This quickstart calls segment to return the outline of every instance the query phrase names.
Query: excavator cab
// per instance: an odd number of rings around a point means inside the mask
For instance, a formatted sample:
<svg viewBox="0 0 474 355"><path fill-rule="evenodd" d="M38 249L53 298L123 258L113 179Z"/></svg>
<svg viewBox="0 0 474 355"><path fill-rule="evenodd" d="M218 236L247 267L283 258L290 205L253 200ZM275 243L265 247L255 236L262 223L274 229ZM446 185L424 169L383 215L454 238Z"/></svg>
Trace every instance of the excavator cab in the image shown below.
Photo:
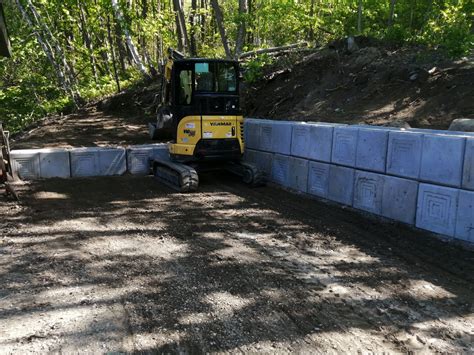
<svg viewBox="0 0 474 355"><path fill-rule="evenodd" d="M229 60L207 59L195 58L189 59L179 58L173 60L171 65L167 64L162 94L162 104L159 110L154 137L159 138L171 138L172 142L169 148L171 156L175 159L184 162L210 160L239 160L244 152L243 129L243 116L240 108L239 91L239 69L238 62Z"/></svg>
<svg viewBox="0 0 474 355"><path fill-rule="evenodd" d="M191 188L182 182L185 170L192 171L193 180L199 172L208 169L227 169L243 177L246 182L254 185L262 183L262 175L250 164L242 162L244 150L244 121L240 106L239 89L240 74L238 62L233 60L194 58L186 58L177 51L170 49L162 85L162 98L156 123L150 125L150 133L154 139L170 139L169 148L171 162L156 160L153 163L154 174L162 181L181 191L192 191L198 186Z"/></svg>

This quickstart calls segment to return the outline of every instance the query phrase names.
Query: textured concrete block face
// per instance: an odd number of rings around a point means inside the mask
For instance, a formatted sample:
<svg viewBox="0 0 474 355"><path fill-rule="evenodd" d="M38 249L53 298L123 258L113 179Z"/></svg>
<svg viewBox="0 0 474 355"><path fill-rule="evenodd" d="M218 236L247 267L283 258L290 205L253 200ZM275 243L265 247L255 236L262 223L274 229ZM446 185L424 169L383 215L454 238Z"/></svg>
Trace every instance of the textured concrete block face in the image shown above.
<svg viewBox="0 0 474 355"><path fill-rule="evenodd" d="M333 135L332 157L331 162L337 164L353 167L355 167L356 158L357 140L358 132L358 128L352 127L335 127Z"/></svg>
<svg viewBox="0 0 474 355"><path fill-rule="evenodd" d="M388 137L388 130L368 129L359 129L358 138L356 160L356 164L357 168L378 172L385 172Z"/></svg>
<svg viewBox="0 0 474 355"><path fill-rule="evenodd" d="M12 167L14 175L23 180L32 180L40 178L40 169L39 150L15 150L11 152Z"/></svg>
<svg viewBox="0 0 474 355"><path fill-rule="evenodd" d="M354 175L354 169L331 165L329 171L329 183L328 194L327 198L334 201L347 205L352 205L353 197Z"/></svg>
<svg viewBox="0 0 474 355"><path fill-rule="evenodd" d="M418 182L416 181L389 176L384 176L384 184L382 198L382 216L408 224L414 225L417 207Z"/></svg>
<svg viewBox="0 0 474 355"><path fill-rule="evenodd" d="M290 158L290 187L295 190L303 192L307 192L308 180L308 173L309 161L304 159L294 158Z"/></svg>
<svg viewBox="0 0 474 355"><path fill-rule="evenodd" d="M457 187L461 187L463 163L465 150L465 138L461 137L456 137L436 135L425 135L423 139L423 149L420 173L420 179L429 182Z"/></svg>
<svg viewBox="0 0 474 355"><path fill-rule="evenodd" d="M308 181L308 193L315 195L320 197L327 198L328 193L329 181L329 171L330 165L328 164L316 162L309 162Z"/></svg>
<svg viewBox="0 0 474 355"><path fill-rule="evenodd" d="M459 198L457 214L457 219L455 233L455 238L463 240L474 244L474 192L468 191L460 190L459 194Z"/></svg>
<svg viewBox="0 0 474 355"><path fill-rule="evenodd" d="M273 154L271 153L256 151L254 164L256 165L258 169L264 172L267 177L271 176L272 172L272 168Z"/></svg>
<svg viewBox="0 0 474 355"><path fill-rule="evenodd" d="M40 151L40 166L41 178L52 178L56 177L63 178L67 178L71 177L70 156L68 151L64 150L52 150L44 149Z"/></svg>
<svg viewBox="0 0 474 355"><path fill-rule="evenodd" d="M331 162L332 144L333 138L333 134L334 126L327 124L322 124L318 123L317 125L311 125L310 129L309 146L309 153L308 158L319 161L327 162Z"/></svg>
<svg viewBox="0 0 474 355"><path fill-rule="evenodd" d="M455 230L457 206L459 190L457 189L425 184L420 184L419 189L417 209L416 224L417 227L448 236L454 236Z"/></svg>
<svg viewBox="0 0 474 355"><path fill-rule="evenodd" d="M258 122L251 120L246 120L245 123L244 129L245 129L244 133L245 137L245 143L248 148L257 149L259 149L260 131L260 127L259 122Z"/></svg>
<svg viewBox="0 0 474 355"><path fill-rule="evenodd" d="M257 151L250 149L245 149L243 160L250 163L256 163L256 155Z"/></svg>
<svg viewBox="0 0 474 355"><path fill-rule="evenodd" d="M244 160L255 165L258 169L264 172L267 177L270 177L272 172L272 164L273 154L271 153L263 152L254 150L246 149L244 156Z"/></svg>
<svg viewBox="0 0 474 355"><path fill-rule="evenodd" d="M122 148L118 148L114 149L110 148L111 149L101 149L99 153L99 174L103 176L124 175L127 169L126 156L126 151Z"/></svg>
<svg viewBox="0 0 474 355"><path fill-rule="evenodd" d="M418 133L396 132L391 131L389 134L388 150L387 155L387 164L386 171L388 174L417 179L419 178L421 160L423 135Z"/></svg>
<svg viewBox="0 0 474 355"><path fill-rule="evenodd" d="M309 158L309 152L310 148L309 144L310 136L310 125L303 123L297 123L293 125L292 131L291 148L291 155L305 158Z"/></svg>
<svg viewBox="0 0 474 355"><path fill-rule="evenodd" d="M261 123L259 129L260 127L259 136L259 142L257 146L257 149L265 151L272 151L273 139L273 123Z"/></svg>
<svg viewBox="0 0 474 355"><path fill-rule="evenodd" d="M158 145L153 145L152 148L152 154L151 158L153 159L170 160L169 152L167 144L160 144Z"/></svg>
<svg viewBox="0 0 474 355"><path fill-rule="evenodd" d="M462 187L465 189L474 190L474 139L467 139L466 142L464 161L463 176Z"/></svg>
<svg viewBox="0 0 474 355"><path fill-rule="evenodd" d="M150 162L153 152L153 147L142 147L136 146L138 147L131 147L127 149L127 167L129 172L134 175L145 175L149 174L150 168Z"/></svg>
<svg viewBox="0 0 474 355"><path fill-rule="evenodd" d="M290 157L276 154L273 158L271 179L276 183L288 187L290 186L289 182L290 166Z"/></svg>
<svg viewBox="0 0 474 355"><path fill-rule="evenodd" d="M382 201L384 181L384 176L382 175L360 171L356 171L355 174L353 207L380 215L382 211Z"/></svg>
<svg viewBox="0 0 474 355"><path fill-rule="evenodd" d="M97 176L101 175L99 169L99 153L100 149L96 148L78 148L80 149L75 149L70 152L71 166L71 177L84 177Z"/></svg>
<svg viewBox="0 0 474 355"><path fill-rule="evenodd" d="M291 151L292 131L293 123L287 122L273 122L272 133L272 148L270 151L281 154L290 155Z"/></svg>

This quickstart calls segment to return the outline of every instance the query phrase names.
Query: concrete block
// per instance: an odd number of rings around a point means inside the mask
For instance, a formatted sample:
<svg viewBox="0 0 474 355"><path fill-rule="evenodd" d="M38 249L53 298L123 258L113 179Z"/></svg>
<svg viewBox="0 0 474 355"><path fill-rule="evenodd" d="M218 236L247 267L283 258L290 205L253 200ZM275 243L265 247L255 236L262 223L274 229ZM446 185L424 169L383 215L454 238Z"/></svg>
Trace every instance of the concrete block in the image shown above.
<svg viewBox="0 0 474 355"><path fill-rule="evenodd" d="M465 189L474 190L474 139L467 139L466 144L464 158L463 178L462 183L462 187Z"/></svg>
<svg viewBox="0 0 474 355"><path fill-rule="evenodd" d="M473 137L474 136L474 132L464 132L445 130L425 129L414 128L410 128L409 131L414 132L416 132L424 134L432 134L448 136Z"/></svg>
<svg viewBox="0 0 474 355"><path fill-rule="evenodd" d="M126 150L123 148L104 148L99 151L99 175L104 176L121 175L125 174L127 169L126 158Z"/></svg>
<svg viewBox="0 0 474 355"><path fill-rule="evenodd" d="M150 163L153 153L153 148L149 146L134 146L127 149L127 166L128 172L134 175L145 175L149 174L150 170Z"/></svg>
<svg viewBox="0 0 474 355"><path fill-rule="evenodd" d="M463 240L469 242L474 243L474 192L469 191L459 190L459 201L458 205L456 227L455 234L455 238Z"/></svg>
<svg viewBox="0 0 474 355"><path fill-rule="evenodd" d="M271 176L272 172L272 165L273 155L272 153L264 152L249 149L245 149L244 160L255 165L260 170L264 172L267 177Z"/></svg>
<svg viewBox="0 0 474 355"><path fill-rule="evenodd" d="M294 156L306 158L309 158L310 142L310 132L311 124L302 123L295 123L292 128L291 151L291 155Z"/></svg>
<svg viewBox="0 0 474 355"><path fill-rule="evenodd" d="M152 145L152 154L151 158L153 159L170 160L168 145L166 144L154 144L156 145Z"/></svg>
<svg viewBox="0 0 474 355"><path fill-rule="evenodd" d="M448 236L454 236L455 231L456 217L459 190L457 189L425 184L420 184L418 198L416 224L417 227Z"/></svg>
<svg viewBox="0 0 474 355"><path fill-rule="evenodd" d="M268 121L264 123L259 123L259 135L258 140L259 138L258 144L256 148L260 150L265 151L272 152L273 144L273 130L274 126L272 121Z"/></svg>
<svg viewBox="0 0 474 355"><path fill-rule="evenodd" d="M308 180L308 193L312 194L320 197L327 198L328 194L329 182L329 171L330 165L328 164L310 161L309 165Z"/></svg>
<svg viewBox="0 0 474 355"><path fill-rule="evenodd" d="M398 132L390 131L389 136L386 173L402 177L406 177L415 179L419 178L421 160L422 150L422 143L423 135L418 133L404 132Z"/></svg>
<svg viewBox="0 0 474 355"><path fill-rule="evenodd" d="M290 173L289 177L290 187L295 190L303 192L307 192L308 180L308 174L309 160L291 157L290 160Z"/></svg>
<svg viewBox="0 0 474 355"><path fill-rule="evenodd" d="M254 162L258 169L264 172L266 176L271 176L272 172L272 167L273 155L272 153L256 151L255 158L255 162Z"/></svg>
<svg viewBox="0 0 474 355"><path fill-rule="evenodd" d="M380 215L382 211L382 201L384 182L385 176L378 174L360 171L356 171L355 174L353 207L359 209Z"/></svg>
<svg viewBox="0 0 474 355"><path fill-rule="evenodd" d="M288 187L290 186L289 182L290 170L290 157L283 155L275 154L273 158L271 178L273 182Z"/></svg>
<svg viewBox="0 0 474 355"><path fill-rule="evenodd" d="M362 169L378 172L385 172L387 149L389 131L381 129L373 129L359 128L358 138L356 160L356 167Z"/></svg>
<svg viewBox="0 0 474 355"><path fill-rule="evenodd" d="M84 177L97 176L101 175L99 168L99 156L100 148L77 148L70 151L71 171L71 177Z"/></svg>
<svg viewBox="0 0 474 355"><path fill-rule="evenodd" d="M464 132L469 132L474 133L474 119L462 118L458 119L456 119L452 121L449 127L449 131Z"/></svg>
<svg viewBox="0 0 474 355"><path fill-rule="evenodd" d="M334 127L332 153L331 163L342 165L353 167L355 168L358 131L358 127Z"/></svg>
<svg viewBox="0 0 474 355"><path fill-rule="evenodd" d="M382 215L385 217L402 222L407 224L414 225L417 207L418 182L416 181L384 175L384 184L382 198Z"/></svg>
<svg viewBox="0 0 474 355"><path fill-rule="evenodd" d="M465 138L459 137L436 135L425 135L423 138L423 147L420 174L420 179L425 181L457 187L461 187L463 163L465 150Z"/></svg>
<svg viewBox="0 0 474 355"><path fill-rule="evenodd" d="M62 149L41 149L40 152L40 166L41 178L52 178L56 177L63 178L70 178L71 176L70 158L69 151Z"/></svg>
<svg viewBox="0 0 474 355"><path fill-rule="evenodd" d="M334 126L329 124L318 123L310 126L310 132L308 158L314 160L326 162L331 162L331 158L333 137Z"/></svg>
<svg viewBox="0 0 474 355"><path fill-rule="evenodd" d="M258 121L250 120L245 120L244 130L244 134L246 147L254 149L259 149L260 131L260 126Z"/></svg>
<svg viewBox="0 0 474 355"><path fill-rule="evenodd" d="M291 155L291 147L292 133L293 123L290 122L274 121L272 123L272 147L271 152L287 155ZM262 125L262 130L264 126ZM265 148L261 150L266 150ZM263 130L262 134L263 136Z"/></svg>
<svg viewBox="0 0 474 355"><path fill-rule="evenodd" d="M328 199L347 205L352 205L353 197L354 175L354 169L343 167L331 165L329 169L329 180L328 195Z"/></svg>
<svg viewBox="0 0 474 355"><path fill-rule="evenodd" d="M40 170L39 150L28 149L26 150L15 150L11 151L11 158L13 174L19 178L23 180L30 180L39 179L41 175Z"/></svg>

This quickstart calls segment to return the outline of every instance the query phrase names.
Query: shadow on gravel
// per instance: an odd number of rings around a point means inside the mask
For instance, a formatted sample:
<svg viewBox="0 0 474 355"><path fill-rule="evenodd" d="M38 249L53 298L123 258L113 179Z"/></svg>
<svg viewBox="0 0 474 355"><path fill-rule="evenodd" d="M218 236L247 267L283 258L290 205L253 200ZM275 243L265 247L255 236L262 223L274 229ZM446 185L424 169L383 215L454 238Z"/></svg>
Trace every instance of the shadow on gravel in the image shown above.
<svg viewBox="0 0 474 355"><path fill-rule="evenodd" d="M26 297L27 301L21 308L0 308L0 321L77 308L88 304L123 307L127 316L127 333L158 342L160 346L143 346L141 350L164 352L200 352L248 348L263 342L273 346L303 342L310 336L357 331L385 335L395 348L406 351L408 346L387 336L393 332L406 331L426 322L437 321L445 322L472 314L474 256L472 252L403 226L377 222L355 213L273 188L249 189L230 176L224 175L225 184L211 176L203 179L200 192L192 195L177 194L157 185L150 177L134 178L130 177L74 180L51 180L36 182L22 196L26 209L20 214L7 216L0 224L7 227L8 242L0 250L11 248L16 252L6 261L0 261L0 299ZM114 296L91 300L75 298L58 302L53 298L47 303L37 303L38 295L50 290L77 287L99 286ZM422 338L437 338L450 342L456 350L466 349L470 344L449 327L444 330L433 328L418 329ZM64 332L51 330L49 334L60 336L64 343L85 336L80 332ZM429 298L417 292L417 282L432 283L434 290ZM103 253L90 249L90 245L104 246ZM161 244L163 249L155 252L149 248ZM121 246L113 247L118 240Z"/></svg>

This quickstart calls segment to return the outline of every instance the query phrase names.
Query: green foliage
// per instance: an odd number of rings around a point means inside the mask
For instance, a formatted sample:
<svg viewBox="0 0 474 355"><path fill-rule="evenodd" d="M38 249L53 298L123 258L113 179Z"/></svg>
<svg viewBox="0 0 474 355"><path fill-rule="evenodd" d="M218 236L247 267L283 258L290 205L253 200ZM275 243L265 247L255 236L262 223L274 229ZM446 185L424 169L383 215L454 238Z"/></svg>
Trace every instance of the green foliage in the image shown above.
<svg viewBox="0 0 474 355"><path fill-rule="evenodd" d="M128 29L145 66L159 68L166 56L167 46L177 47L175 16L172 0L119 0L124 17L124 23L117 24L110 0L31 0L41 17L42 26L30 26L23 20L14 0L4 3L13 49L13 59L0 59L0 117L11 131L19 130L39 117L52 113L65 112L74 108L73 95L61 86L54 67L37 41L35 32L45 33L48 27L52 35L51 43L59 45L63 50L74 92L87 101L117 91L117 78L122 88L131 85L142 77L131 61L122 29ZM331 40L349 35L362 34L395 43L421 43L441 50L454 57L459 57L472 51L474 41L472 25L474 6L473 0L397 0L390 19L390 0L362 0L361 27L359 32L358 0L249 0L249 13L239 13L239 2L235 0L218 0L224 16L224 24L230 47L234 50L239 26L245 22L246 30L244 51L306 41L322 45ZM184 0L184 8L189 36L195 36L198 56L223 57L224 51L213 10L208 1L197 1L198 7L193 11L190 0ZM252 82L261 76L263 67L272 63L271 56L262 55L246 64L245 80ZM28 0L20 0L28 11ZM64 65L57 54L55 60ZM109 38L108 24L112 32Z"/></svg>
<svg viewBox="0 0 474 355"><path fill-rule="evenodd" d="M263 54L258 56L257 56L246 64L244 67L244 78L246 82L250 83L254 83L262 77L263 72L263 68L271 65L274 61L274 59L268 55Z"/></svg>

